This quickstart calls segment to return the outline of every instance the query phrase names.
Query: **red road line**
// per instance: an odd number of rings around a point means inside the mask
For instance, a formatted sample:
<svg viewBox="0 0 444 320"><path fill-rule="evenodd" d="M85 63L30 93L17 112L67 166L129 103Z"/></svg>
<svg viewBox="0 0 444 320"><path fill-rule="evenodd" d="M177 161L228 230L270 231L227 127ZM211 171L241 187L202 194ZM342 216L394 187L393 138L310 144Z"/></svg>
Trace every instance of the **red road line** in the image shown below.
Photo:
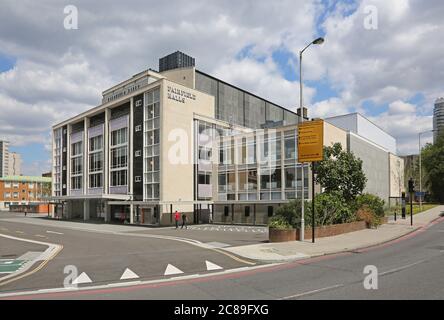
<svg viewBox="0 0 444 320"><path fill-rule="evenodd" d="M2 298L0 300L11 300L34 299L54 298L64 296L92 295L95 294L107 294L117 292L126 292L149 288L156 288L182 284L197 283L227 279L233 279L259 273L281 270L290 269L297 266L306 265L319 261L328 260L341 256L351 255L353 252L347 251L343 252L337 253L299 260L280 265L246 271L242 271L233 273L192 279L180 280L154 284L144 284L125 287L120 287L105 289L101 289L81 290L77 291L48 293L36 294L20 295ZM431 227L443 221L444 221L444 217L441 217L434 220L414 231L408 234L382 244L357 250L354 252L365 252L378 249L390 245L412 238L425 231Z"/></svg>

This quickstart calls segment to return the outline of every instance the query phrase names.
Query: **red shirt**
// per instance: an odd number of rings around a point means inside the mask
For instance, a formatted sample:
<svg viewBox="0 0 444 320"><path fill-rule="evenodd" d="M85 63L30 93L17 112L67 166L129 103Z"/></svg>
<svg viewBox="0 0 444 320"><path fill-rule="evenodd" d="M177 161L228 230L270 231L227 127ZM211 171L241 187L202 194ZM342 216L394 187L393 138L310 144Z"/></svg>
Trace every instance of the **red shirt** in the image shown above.
<svg viewBox="0 0 444 320"><path fill-rule="evenodd" d="M178 221L180 220L180 215L177 211L175 214L175 220Z"/></svg>

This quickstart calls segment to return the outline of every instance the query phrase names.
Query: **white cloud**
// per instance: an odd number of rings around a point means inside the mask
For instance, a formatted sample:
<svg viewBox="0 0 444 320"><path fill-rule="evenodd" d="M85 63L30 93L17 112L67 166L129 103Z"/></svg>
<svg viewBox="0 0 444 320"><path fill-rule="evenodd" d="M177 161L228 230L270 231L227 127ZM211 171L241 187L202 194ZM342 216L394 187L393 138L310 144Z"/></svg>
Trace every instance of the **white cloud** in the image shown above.
<svg viewBox="0 0 444 320"><path fill-rule="evenodd" d="M334 97L329 99L318 102L313 105L309 111L313 116L313 117L324 118L333 116L346 114L350 112L350 108L344 103L342 99Z"/></svg>
<svg viewBox="0 0 444 320"><path fill-rule="evenodd" d="M253 59L246 58L242 60L234 60L215 69L214 72L215 76L227 82L231 83L247 90L259 96L266 97L273 102L279 104L295 111L299 105L299 83L289 81L284 79L278 71L278 67L271 59L267 59L265 63L260 63ZM303 89L304 105L310 104L315 93L314 89L305 85Z"/></svg>
<svg viewBox="0 0 444 320"><path fill-rule="evenodd" d="M404 114L412 113L414 114L416 110L416 106L412 104L403 102L403 101L398 100L393 102L389 105L389 112L388 110L389 115Z"/></svg>

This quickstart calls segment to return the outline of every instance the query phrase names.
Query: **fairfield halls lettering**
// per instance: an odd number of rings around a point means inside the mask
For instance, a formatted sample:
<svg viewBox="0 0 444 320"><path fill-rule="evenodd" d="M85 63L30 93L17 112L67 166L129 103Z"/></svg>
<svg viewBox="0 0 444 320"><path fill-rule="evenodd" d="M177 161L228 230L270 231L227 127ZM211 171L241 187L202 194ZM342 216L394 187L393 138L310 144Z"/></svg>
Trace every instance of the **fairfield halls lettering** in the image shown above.
<svg viewBox="0 0 444 320"><path fill-rule="evenodd" d="M168 91L168 99L174 100L181 103L185 103L186 98L187 99L196 100L196 96L193 94L170 86L169 85L167 89Z"/></svg>

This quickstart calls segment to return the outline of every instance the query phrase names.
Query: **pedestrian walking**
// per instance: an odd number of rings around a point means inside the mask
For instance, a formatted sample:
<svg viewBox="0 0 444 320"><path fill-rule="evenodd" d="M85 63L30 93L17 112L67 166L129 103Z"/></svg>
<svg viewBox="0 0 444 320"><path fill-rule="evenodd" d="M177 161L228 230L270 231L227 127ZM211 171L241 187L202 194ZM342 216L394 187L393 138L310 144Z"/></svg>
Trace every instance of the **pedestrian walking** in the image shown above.
<svg viewBox="0 0 444 320"><path fill-rule="evenodd" d="M175 214L175 219L176 229L178 229L179 222L180 218L180 215L178 211L176 209Z"/></svg>
<svg viewBox="0 0 444 320"><path fill-rule="evenodd" d="M26 218L27 215L27 207L24 208L24 214Z"/></svg>
<svg viewBox="0 0 444 320"><path fill-rule="evenodd" d="M187 218L185 213L183 213L182 216L182 224L181 228L182 230L185 225L185 229L187 229L186 220Z"/></svg>

